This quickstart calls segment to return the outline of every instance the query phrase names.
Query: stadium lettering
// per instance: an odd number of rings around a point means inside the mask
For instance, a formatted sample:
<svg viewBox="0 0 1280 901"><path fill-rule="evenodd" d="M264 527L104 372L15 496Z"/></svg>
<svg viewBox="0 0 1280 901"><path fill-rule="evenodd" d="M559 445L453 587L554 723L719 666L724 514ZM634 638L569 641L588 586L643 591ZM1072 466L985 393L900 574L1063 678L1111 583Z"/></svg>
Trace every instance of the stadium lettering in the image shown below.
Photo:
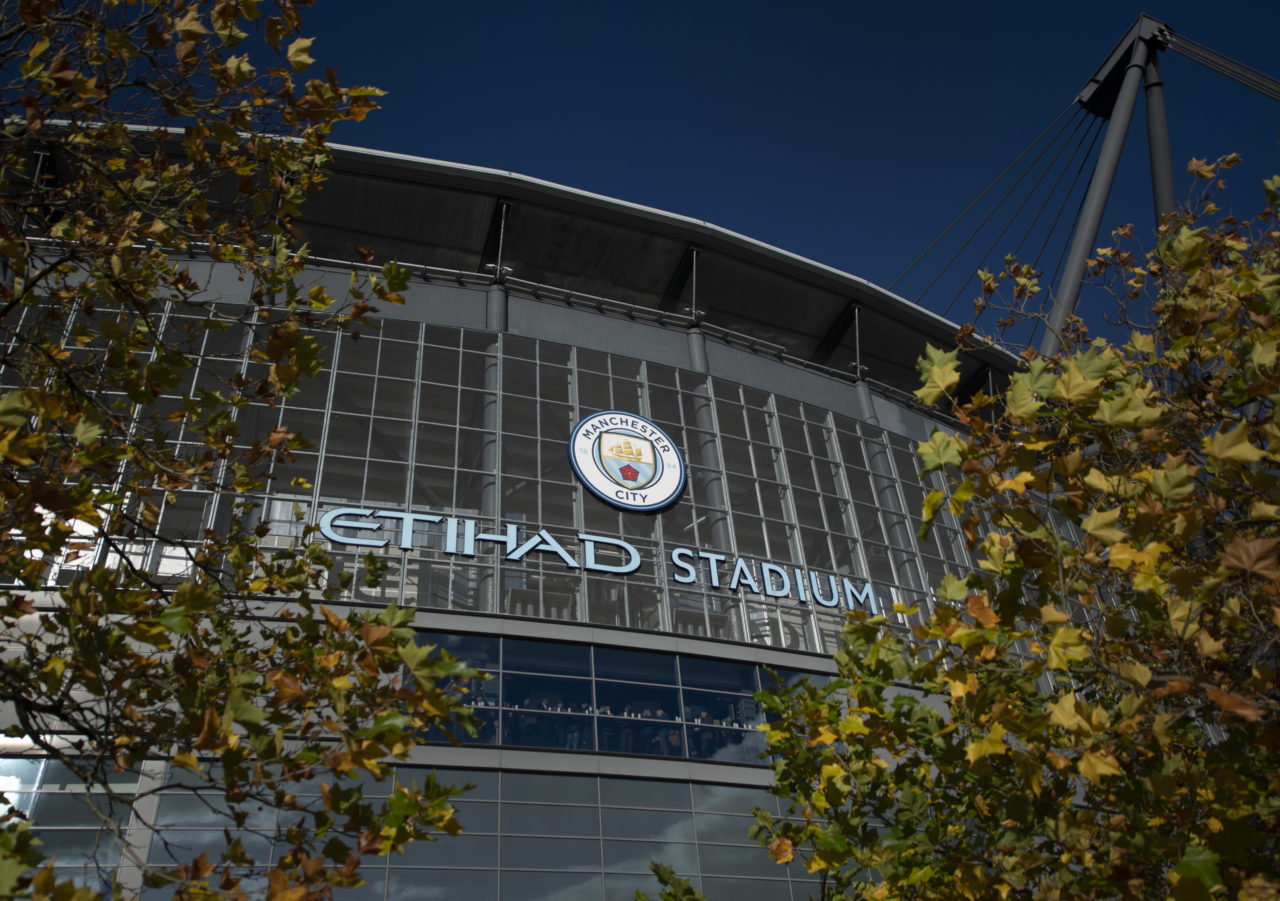
<svg viewBox="0 0 1280 901"><path fill-rule="evenodd" d="M326 511L318 523L320 534L334 545L376 549L394 548L406 552L424 548L462 557L477 557L484 549L499 550L505 559L516 563L534 554L546 554L558 558L566 568L614 574L632 574L643 564L638 548L620 538L578 532L568 547L544 528L535 530L517 523L502 523L500 531L482 532L480 519L412 512L345 507ZM801 603L813 602L821 607L853 609L857 606L879 612L872 585L841 576L741 557L737 558L695 548L677 547L669 551L669 576L674 582L776 598L791 598Z"/></svg>

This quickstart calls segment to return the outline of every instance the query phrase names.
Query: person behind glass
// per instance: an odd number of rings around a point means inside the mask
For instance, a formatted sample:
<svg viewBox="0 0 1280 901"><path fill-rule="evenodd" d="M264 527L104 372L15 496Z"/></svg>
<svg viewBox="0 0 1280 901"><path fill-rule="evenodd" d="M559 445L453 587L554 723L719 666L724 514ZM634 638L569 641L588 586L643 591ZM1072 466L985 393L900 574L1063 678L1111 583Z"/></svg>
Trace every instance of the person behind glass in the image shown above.
<svg viewBox="0 0 1280 901"><path fill-rule="evenodd" d="M630 753L634 752L635 740L635 735L634 728L629 719L634 716L631 705L627 704L624 708L622 715L625 718L620 730L620 745L619 750L624 753Z"/></svg>
<svg viewBox="0 0 1280 901"><path fill-rule="evenodd" d="M713 757L716 750L717 735L711 727L711 719L708 711L702 710L695 719L695 728L691 729L690 740L690 747L691 753L696 749L697 756L706 759Z"/></svg>

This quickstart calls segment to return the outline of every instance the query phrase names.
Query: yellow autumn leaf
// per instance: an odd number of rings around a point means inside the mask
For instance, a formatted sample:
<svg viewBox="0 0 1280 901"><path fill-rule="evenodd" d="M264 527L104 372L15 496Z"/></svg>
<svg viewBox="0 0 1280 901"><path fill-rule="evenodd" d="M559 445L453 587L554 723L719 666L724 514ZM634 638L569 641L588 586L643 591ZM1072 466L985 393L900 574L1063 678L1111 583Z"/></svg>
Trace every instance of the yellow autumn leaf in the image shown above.
<svg viewBox="0 0 1280 901"><path fill-rule="evenodd" d="M863 720L858 714L851 712L842 719L839 725L839 729L845 736L854 735L863 735L870 734L870 731Z"/></svg>
<svg viewBox="0 0 1280 901"><path fill-rule="evenodd" d="M1084 518L1081 525L1085 532L1105 544L1110 545L1123 540L1126 536L1123 531L1115 527L1120 515L1120 507L1109 510L1097 511Z"/></svg>
<svg viewBox="0 0 1280 901"><path fill-rule="evenodd" d="M1203 445L1206 452L1212 456L1225 461L1246 463L1255 462L1264 458L1267 454L1250 443L1244 423L1238 423L1236 427L1225 432L1220 431L1204 440Z"/></svg>
<svg viewBox="0 0 1280 901"><path fill-rule="evenodd" d="M1070 621L1070 614L1059 609L1051 603L1040 606L1040 610L1041 620L1044 625L1052 625L1064 623Z"/></svg>
<svg viewBox="0 0 1280 901"><path fill-rule="evenodd" d="M314 38L299 38L291 42L287 50L287 59L293 71L303 71L315 62L314 58L310 56L309 52L314 41Z"/></svg>
<svg viewBox="0 0 1280 901"><path fill-rule="evenodd" d="M1082 631L1078 628L1062 626L1055 630L1048 649L1048 664L1050 668L1055 669L1067 670L1071 662L1087 660L1089 656L1089 651L1082 639Z"/></svg>
<svg viewBox="0 0 1280 901"><path fill-rule="evenodd" d="M837 741L837 734L828 726L824 723L808 741L808 745L811 747L817 744L822 744L831 745Z"/></svg>
<svg viewBox="0 0 1280 901"><path fill-rule="evenodd" d="M1000 480L996 485L996 491L1012 491L1017 494L1021 494L1025 492L1027 484L1033 481L1035 477L1033 473L1027 472L1021 472L1011 477Z"/></svg>
<svg viewBox="0 0 1280 901"><path fill-rule="evenodd" d="M849 786L845 777L845 773L844 769L841 765L832 763L822 765L820 780L824 787L828 784L833 784L837 788L841 790L847 790Z"/></svg>
<svg viewBox="0 0 1280 901"><path fill-rule="evenodd" d="M1103 776L1118 776L1123 775L1123 771L1113 756L1103 751L1088 750L1082 756L1079 762L1079 769L1081 774L1090 781L1096 784L1100 784Z"/></svg>
<svg viewBox="0 0 1280 901"><path fill-rule="evenodd" d="M1006 730L1000 723L996 723L985 737L966 745L965 752L968 763L973 764L984 757L989 756L1001 755L1007 752L1008 747L1003 740Z"/></svg>
<svg viewBox="0 0 1280 901"><path fill-rule="evenodd" d="M1148 666L1136 661L1130 661L1118 665L1116 669L1121 677L1141 687L1145 687L1150 681L1153 674Z"/></svg>
<svg viewBox="0 0 1280 901"><path fill-rule="evenodd" d="M963 675L954 675L946 677L945 681L947 682L953 700L957 700L978 690L978 682L975 674L970 673Z"/></svg>
<svg viewBox="0 0 1280 901"><path fill-rule="evenodd" d="M1069 362L1067 369L1059 378L1054 388L1054 395L1071 403L1082 403L1092 398L1103 380L1095 378L1086 378L1079 369L1077 363L1074 359Z"/></svg>

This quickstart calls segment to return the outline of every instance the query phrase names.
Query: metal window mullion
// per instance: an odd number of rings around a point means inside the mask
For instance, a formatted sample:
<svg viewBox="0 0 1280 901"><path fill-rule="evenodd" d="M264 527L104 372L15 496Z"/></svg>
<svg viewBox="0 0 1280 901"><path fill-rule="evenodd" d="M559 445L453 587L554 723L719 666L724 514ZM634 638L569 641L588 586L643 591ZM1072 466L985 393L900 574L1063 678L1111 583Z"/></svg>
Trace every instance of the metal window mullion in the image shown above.
<svg viewBox="0 0 1280 901"><path fill-rule="evenodd" d="M316 478L312 488L312 494L307 523L314 526L317 520L321 486L324 480L324 472L327 455L327 441L331 423L331 417L339 364L341 341L341 335L337 334L331 353L325 399L323 407L321 427L318 443L316 466Z"/></svg>
<svg viewBox="0 0 1280 901"><path fill-rule="evenodd" d="M660 515L654 517L654 539L656 549L655 570L661 601L659 605L660 631L675 633L673 603L669 589L670 577L666 564L664 519ZM652 386L648 371L648 361L640 360L639 378L642 391L639 405L641 414L654 422L652 406ZM624 614L629 618L629 591L624 591ZM705 604L704 606L704 628L706 619Z"/></svg>
<svg viewBox="0 0 1280 901"><path fill-rule="evenodd" d="M413 490L413 480L416 463L416 450L418 429L420 414L419 406L422 380L423 350L425 338L425 323L418 323L417 338L414 348L414 372L411 407L409 419L409 444L406 455L407 461L407 469L405 478L404 493L407 509L412 510L414 505ZM397 597L398 604L404 605L406 589L408 582L407 574L409 566L408 552L401 550L401 574ZM418 584L418 594L422 592L422 585ZM414 607L420 606L415 596Z"/></svg>

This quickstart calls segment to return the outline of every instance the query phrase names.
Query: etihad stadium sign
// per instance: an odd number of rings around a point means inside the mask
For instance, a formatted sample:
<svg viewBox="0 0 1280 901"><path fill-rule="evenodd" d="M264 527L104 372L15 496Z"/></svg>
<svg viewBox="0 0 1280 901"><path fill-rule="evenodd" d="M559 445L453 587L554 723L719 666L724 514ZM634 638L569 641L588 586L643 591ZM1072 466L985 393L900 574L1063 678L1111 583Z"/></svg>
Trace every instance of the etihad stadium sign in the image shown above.
<svg viewBox="0 0 1280 901"><path fill-rule="evenodd" d="M516 563L529 559L557 558L567 569L621 575L637 572L645 562L638 548L622 538L577 532L575 541L562 541L543 528L534 530L526 524L502 523L500 531L482 531L489 525L473 518L414 512L345 507L324 512L318 523L320 534L335 546L410 552L426 550L464 558L475 558L486 552L499 552L504 560ZM667 578L678 586L696 586L706 590L738 592L777 599L786 598L830 608L852 609L856 606L879 612L871 582L856 582L846 576L688 547L671 547L663 562Z"/></svg>

